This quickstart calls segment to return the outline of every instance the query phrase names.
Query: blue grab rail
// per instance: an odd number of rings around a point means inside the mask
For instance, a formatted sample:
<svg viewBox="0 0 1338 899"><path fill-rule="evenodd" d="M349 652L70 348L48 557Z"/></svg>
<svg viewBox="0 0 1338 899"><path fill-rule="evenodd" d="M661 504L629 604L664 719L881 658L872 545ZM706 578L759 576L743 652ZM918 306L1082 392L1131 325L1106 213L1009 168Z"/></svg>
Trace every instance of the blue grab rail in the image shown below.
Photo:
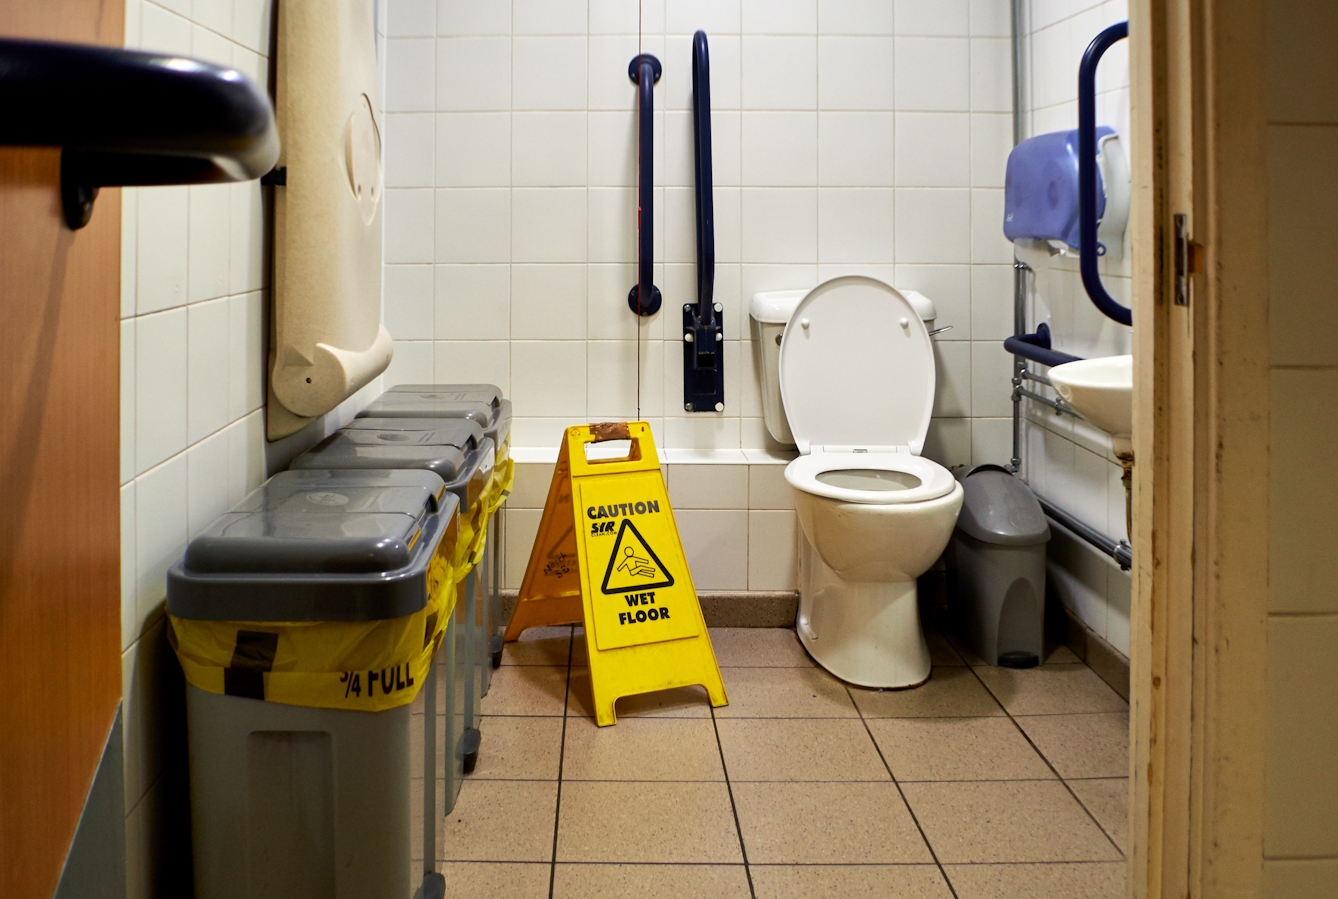
<svg viewBox="0 0 1338 899"><path fill-rule="evenodd" d="M1096 98L1095 79L1098 65L1105 52L1116 42L1128 37L1128 21L1111 26L1100 32L1088 47L1080 64L1078 90L1079 188L1080 230L1079 234L1080 270L1083 284L1089 296L1100 311L1113 320L1125 325L1132 325L1132 311L1115 300L1104 287L1098 269L1098 259L1101 249L1097 239L1098 215Z"/></svg>
<svg viewBox="0 0 1338 899"><path fill-rule="evenodd" d="M719 412L724 410L723 353L723 332L720 311L713 297L715 258L709 57L707 35L699 30L694 34L692 68L697 257L697 303L683 306L684 409L688 412Z"/></svg>
<svg viewBox="0 0 1338 899"><path fill-rule="evenodd" d="M629 77L639 88L639 114L638 237L638 280L629 293L628 304L632 311L641 316L649 316L658 312L662 301L661 292L653 283L653 89L663 73L660 61L652 54L639 54L630 61L628 71Z"/></svg>

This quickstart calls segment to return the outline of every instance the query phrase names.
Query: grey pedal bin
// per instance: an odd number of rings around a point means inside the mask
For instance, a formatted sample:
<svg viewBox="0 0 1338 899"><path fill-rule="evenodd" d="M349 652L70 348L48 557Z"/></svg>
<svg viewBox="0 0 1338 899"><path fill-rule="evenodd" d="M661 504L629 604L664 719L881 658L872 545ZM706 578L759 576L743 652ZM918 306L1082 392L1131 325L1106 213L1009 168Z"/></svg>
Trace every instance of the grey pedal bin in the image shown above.
<svg viewBox="0 0 1338 899"><path fill-rule="evenodd" d="M425 427L407 427L411 419L359 419L359 426L343 428L291 462L292 471L328 469L334 470L380 468L430 471L444 479L447 490L458 498L461 516L472 515L492 474L495 456L493 445L476 422L462 419L430 420ZM461 674L460 683L468 698L465 703L465 773L471 773L476 763L481 737L478 725L478 704L490 685L488 602L486 584L476 571L471 571L465 578L456 614L459 635Z"/></svg>
<svg viewBox="0 0 1338 899"><path fill-rule="evenodd" d="M196 899L250 899L254 897L410 897L439 891L441 875L434 872L441 818L453 805L462 774L459 753L464 724L453 681L457 630L451 615L442 633L427 614L426 631L442 635L413 701L368 711L352 707L345 690L343 707L325 707L282 693L276 677L310 668L288 667L283 655L300 661L306 623L369 624L412 616L428 608L438 553L453 553L459 501L432 472L392 470L307 471L279 473L204 530L168 572L167 605L179 654L184 634L227 631L232 658L222 672L222 694L188 683L187 705L195 887ZM413 682L407 663L395 673L363 671L369 699L373 680L380 680L383 698ZM340 637L330 637L331 659L349 658ZM381 627L369 627L358 640L390 639ZM340 671L316 676L331 679L346 683ZM400 627L425 627L411 619Z"/></svg>
<svg viewBox="0 0 1338 899"><path fill-rule="evenodd" d="M359 415L364 418L404 418L408 419L463 418L477 422L494 444L498 463L509 456L513 406L497 386L489 384L404 384L390 388ZM489 545L483 575L490 583L488 611L491 622L489 647L494 667L500 666L503 648L503 634L506 627L501 604L502 548L505 534L505 506L498 513L488 538ZM360 426L356 420L350 427Z"/></svg>
<svg viewBox="0 0 1338 899"><path fill-rule="evenodd" d="M957 572L957 587L953 607L955 621L967 645L988 664L1027 668L1039 664L1043 654L1046 553L1050 532L1044 513L1028 485L997 464L973 467L962 479L964 497L955 532L954 549Z"/></svg>

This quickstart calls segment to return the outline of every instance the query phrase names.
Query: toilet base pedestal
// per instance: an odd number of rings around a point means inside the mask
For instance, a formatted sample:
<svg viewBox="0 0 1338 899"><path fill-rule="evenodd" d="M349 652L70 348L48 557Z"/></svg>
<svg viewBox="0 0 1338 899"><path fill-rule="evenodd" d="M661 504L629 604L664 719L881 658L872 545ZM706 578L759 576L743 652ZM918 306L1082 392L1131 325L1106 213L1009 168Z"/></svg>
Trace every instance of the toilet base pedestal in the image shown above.
<svg viewBox="0 0 1338 899"><path fill-rule="evenodd" d="M907 688L923 683L930 675L931 661L919 618L917 581L852 582L843 580L827 566L805 538L801 547L800 570L800 600L796 631L803 646L821 666L847 683L874 688Z"/></svg>

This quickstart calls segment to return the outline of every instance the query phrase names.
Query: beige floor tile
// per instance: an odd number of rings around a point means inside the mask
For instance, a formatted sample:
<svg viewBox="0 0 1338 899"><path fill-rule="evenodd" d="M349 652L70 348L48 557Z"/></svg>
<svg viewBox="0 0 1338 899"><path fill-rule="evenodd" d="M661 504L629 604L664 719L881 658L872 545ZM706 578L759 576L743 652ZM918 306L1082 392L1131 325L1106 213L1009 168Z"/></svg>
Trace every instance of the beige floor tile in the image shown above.
<svg viewBox="0 0 1338 899"><path fill-rule="evenodd" d="M730 779L734 782L753 781L803 782L808 781L885 781L891 779L862 721L855 719L720 719L716 724Z"/></svg>
<svg viewBox="0 0 1338 899"><path fill-rule="evenodd" d="M1119 860L1120 854L1063 785L1056 781L907 783L901 786L940 863L1050 862Z"/></svg>
<svg viewBox="0 0 1338 899"><path fill-rule="evenodd" d="M556 866L553 899L671 899L690 899L694 897L710 897L716 899L747 899L750 895L747 875L742 865L694 865L614 864L560 864Z"/></svg>
<svg viewBox="0 0 1338 899"><path fill-rule="evenodd" d="M626 717L613 727L599 727L589 718L570 717L567 722L563 769L563 782L583 780L721 781L725 779L713 722L703 718Z"/></svg>
<svg viewBox="0 0 1338 899"><path fill-rule="evenodd" d="M750 864L887 864L932 862L932 857L894 783L736 783L732 789Z"/></svg>
<svg viewBox="0 0 1338 899"><path fill-rule="evenodd" d="M1069 786L1123 853L1128 853L1129 798L1128 778L1110 778L1106 779L1081 779L1068 781Z"/></svg>
<svg viewBox="0 0 1338 899"><path fill-rule="evenodd" d="M666 717L711 718L711 709L705 688L694 686L622 697L617 701L615 711L618 719L629 717ZM571 717L580 716L593 721L594 717L588 669L574 667L571 673L568 713Z"/></svg>
<svg viewBox="0 0 1338 899"><path fill-rule="evenodd" d="M975 667L986 666L985 661L975 654L958 634L949 628L944 630L944 636L966 664Z"/></svg>
<svg viewBox="0 0 1338 899"><path fill-rule="evenodd" d="M557 850L558 861L568 862L726 863L743 863L726 784L702 783L563 782Z"/></svg>
<svg viewBox="0 0 1338 899"><path fill-rule="evenodd" d="M1037 715L1128 711L1128 704L1093 672L1083 664L1049 665L1028 669L1013 669L990 667L976 669L977 673L1007 710L1014 715Z"/></svg>
<svg viewBox="0 0 1338 899"><path fill-rule="evenodd" d="M439 868L446 881L445 899L478 899L485 896L491 899L544 899L548 896L551 868L550 863L509 863L447 862Z"/></svg>
<svg viewBox="0 0 1338 899"><path fill-rule="evenodd" d="M1061 776L1067 779L1126 777L1129 770L1129 716L1127 712L1093 714L1017 716L1018 723Z"/></svg>
<svg viewBox="0 0 1338 899"><path fill-rule="evenodd" d="M554 831L558 782L477 780L466 778L454 809L444 820L443 859L451 861L551 861Z"/></svg>
<svg viewBox="0 0 1338 899"><path fill-rule="evenodd" d="M539 666L566 666L570 660L572 640L572 629L569 625L559 627L532 628L523 632L518 640L504 645L502 665Z"/></svg>
<svg viewBox="0 0 1338 899"><path fill-rule="evenodd" d="M909 718L868 720L869 728L898 781L1020 780L1029 779L1053 779L1053 773L1011 721L1005 717L975 718Z"/></svg>
<svg viewBox="0 0 1338 899"><path fill-rule="evenodd" d="M878 899L951 899L952 894L936 865L751 865L751 873L757 899Z"/></svg>
<svg viewBox="0 0 1338 899"><path fill-rule="evenodd" d="M959 899L1016 899L1024 896L1028 899L1124 899L1126 875L1124 863L1082 864L1013 864L944 866Z"/></svg>
<svg viewBox="0 0 1338 899"><path fill-rule="evenodd" d="M541 780L557 780L559 773L559 763L563 723L560 717L488 717L481 718L479 726L483 738L476 768L470 776L477 779Z"/></svg>
<svg viewBox="0 0 1338 899"><path fill-rule="evenodd" d="M850 691L859 710L867 718L916 717L970 717L1004 715L1003 710L968 667L952 667L934 668L928 681L917 687L901 690L871 690L852 687Z"/></svg>
<svg viewBox="0 0 1338 899"><path fill-rule="evenodd" d="M765 718L823 718L858 717L844 684L820 668L730 668L721 672L729 698L729 705L716 710L717 718L760 717Z"/></svg>
<svg viewBox="0 0 1338 899"><path fill-rule="evenodd" d="M710 635L718 663L722 667L811 667L814 663L802 647L793 629L787 628L711 628Z"/></svg>
<svg viewBox="0 0 1338 899"><path fill-rule="evenodd" d="M494 671L490 690L480 704L482 714L493 716L563 716L567 689L567 668L554 666L504 666Z"/></svg>

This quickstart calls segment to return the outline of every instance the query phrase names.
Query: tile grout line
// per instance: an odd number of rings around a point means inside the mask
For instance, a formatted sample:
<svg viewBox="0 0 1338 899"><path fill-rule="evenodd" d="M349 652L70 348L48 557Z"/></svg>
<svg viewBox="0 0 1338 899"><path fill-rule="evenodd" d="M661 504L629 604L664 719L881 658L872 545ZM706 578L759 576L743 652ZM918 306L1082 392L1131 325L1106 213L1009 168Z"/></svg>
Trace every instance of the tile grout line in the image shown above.
<svg viewBox="0 0 1338 899"><path fill-rule="evenodd" d="M913 821L940 874L954 899L959 899L956 891L926 834L905 794L901 784L893 772L878 742L872 733L864 714L855 701L849 685L842 683L848 697L855 708L861 722L888 774Z"/></svg>
<svg viewBox="0 0 1338 899"><path fill-rule="evenodd" d="M556 859L559 833L563 767L565 756L565 736L567 725L567 708L570 700L572 655L574 655L574 628L570 628L568 652L566 686L564 693L564 706L559 751L559 765L557 779L557 789L555 801L553 842L550 866L550 881L548 893L549 899L553 899L556 876Z"/></svg>
<svg viewBox="0 0 1338 899"><path fill-rule="evenodd" d="M756 892L747 855L745 842L743 836L731 783L720 737L714 707L711 707L711 719L726 785L739 842L743 865L748 884L751 899L756 899Z"/></svg>
<svg viewBox="0 0 1338 899"><path fill-rule="evenodd" d="M1003 704L979 675L974 667L968 663L967 667L981 685L998 704L1008 719L1042 760L1066 790L1117 852L1122 860L1127 860L1126 854L1115 842L1111 835L1074 791L1068 781L1057 770L1048 758L1039 748L1008 709Z"/></svg>

